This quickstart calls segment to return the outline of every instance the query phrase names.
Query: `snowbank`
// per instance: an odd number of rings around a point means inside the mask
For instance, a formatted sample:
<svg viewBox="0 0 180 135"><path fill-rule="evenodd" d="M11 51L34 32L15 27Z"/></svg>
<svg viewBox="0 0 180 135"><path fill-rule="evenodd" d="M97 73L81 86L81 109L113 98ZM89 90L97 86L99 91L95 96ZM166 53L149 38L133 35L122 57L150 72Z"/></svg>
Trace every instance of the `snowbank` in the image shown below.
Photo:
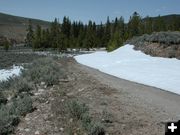
<svg viewBox="0 0 180 135"><path fill-rule="evenodd" d="M13 66L13 68L8 70L4 69L0 70L0 81L4 81L8 79L8 78L13 76L17 76L21 73L21 69L24 67L18 66Z"/></svg>
<svg viewBox="0 0 180 135"><path fill-rule="evenodd" d="M97 52L95 53L76 56L75 59L80 63L100 70L101 71L115 76L121 78L136 82L147 85L152 86L166 90L172 92L179 94L180 94L180 60L174 59L156 57L152 57L143 53L142 52L133 50L133 45L128 45L128 44L114 51L109 53L105 52Z"/></svg>

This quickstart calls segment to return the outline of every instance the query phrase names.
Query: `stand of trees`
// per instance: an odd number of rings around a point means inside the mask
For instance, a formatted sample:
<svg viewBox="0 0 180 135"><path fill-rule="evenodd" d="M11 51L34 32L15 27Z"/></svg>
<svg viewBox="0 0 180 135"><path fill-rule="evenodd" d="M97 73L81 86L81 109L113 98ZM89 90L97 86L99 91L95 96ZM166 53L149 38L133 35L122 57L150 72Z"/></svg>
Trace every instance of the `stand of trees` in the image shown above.
<svg viewBox="0 0 180 135"><path fill-rule="evenodd" d="M89 21L88 24L83 24L80 20L79 22L75 21L71 22L71 21L68 17L64 17L62 23L59 23L57 19L52 22L50 28L46 29L42 29L39 25L35 28L32 27L31 20L29 24L27 31L26 44L34 48L34 49L41 48L52 48L57 49L60 51L65 51L69 48L78 48L76 49L85 48L89 49L94 48L106 47L109 52L123 45L123 42L130 38L134 36L139 36L146 33L149 34L153 32L172 30L170 31L176 31L180 30L180 23L179 19L175 18L169 23L165 22L165 20L160 16L155 19L150 18L152 17L147 17L143 19L141 17L136 11L130 18L128 23L125 23L123 17L117 18L111 21L108 16L106 24L102 24L97 25L95 22Z"/></svg>

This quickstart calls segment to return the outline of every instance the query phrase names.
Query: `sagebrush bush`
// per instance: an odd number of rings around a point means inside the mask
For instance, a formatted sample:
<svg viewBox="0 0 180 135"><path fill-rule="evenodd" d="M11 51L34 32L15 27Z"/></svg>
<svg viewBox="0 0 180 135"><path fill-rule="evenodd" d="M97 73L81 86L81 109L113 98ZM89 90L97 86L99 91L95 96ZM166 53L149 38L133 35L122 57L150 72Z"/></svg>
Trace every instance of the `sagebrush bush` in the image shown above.
<svg viewBox="0 0 180 135"><path fill-rule="evenodd" d="M27 95L24 95L18 99L15 99L14 103L13 101L13 108L15 108L15 112L12 113L15 114L19 116L21 115L25 115L27 113L32 111L33 110L32 101L31 97Z"/></svg>
<svg viewBox="0 0 180 135"><path fill-rule="evenodd" d="M91 123L92 121L90 116L89 113L85 113L85 115L84 113L81 119L83 128L87 131L88 131L91 125Z"/></svg>
<svg viewBox="0 0 180 135"><path fill-rule="evenodd" d="M4 96L2 92L0 90L0 105L3 104L4 104L8 101L7 100Z"/></svg>
<svg viewBox="0 0 180 135"><path fill-rule="evenodd" d="M1 135L5 135L10 133L14 130L15 126L19 123L19 118L21 115L25 115L26 113L31 112L33 108L32 104L32 100L31 100L30 96L26 95L23 95L23 96L17 99L15 99L8 105L1 105L0 108L0 133Z"/></svg>
<svg viewBox="0 0 180 135"><path fill-rule="evenodd" d="M70 113L71 117L75 118L79 120L80 119L82 119L83 115L88 112L89 109L88 108L85 104L82 104L75 100L73 100L67 103L68 112Z"/></svg>
<svg viewBox="0 0 180 135"><path fill-rule="evenodd" d="M15 85L14 84L14 88L18 91L18 93L24 92L28 92L33 89L33 84L32 83L27 81L26 78L24 78L20 77L17 81Z"/></svg>
<svg viewBox="0 0 180 135"><path fill-rule="evenodd" d="M169 31L165 32L155 32L149 35L147 34L145 34L139 37L135 37L128 41L126 42L134 45L143 45L143 42L154 42L161 43L169 45L170 44L180 44L180 32L172 32Z"/></svg>
<svg viewBox="0 0 180 135"><path fill-rule="evenodd" d="M33 61L33 63L28 66L27 65L27 70L24 70L22 74L23 76L36 83L44 82L48 85L52 85L58 83L60 77L64 77L64 74L58 65L53 59L49 58L43 58Z"/></svg>
<svg viewBox="0 0 180 135"><path fill-rule="evenodd" d="M104 127L103 127L102 123L97 122L93 121L89 114L90 113L84 113L81 119L82 123L82 127L85 129L88 134L89 135L104 135L105 133Z"/></svg>
<svg viewBox="0 0 180 135"><path fill-rule="evenodd" d="M28 92L33 89L33 84L32 83L27 81L26 78L19 77L19 79L18 77L15 84L14 82L13 88L17 90L18 93L24 92Z"/></svg>
<svg viewBox="0 0 180 135"><path fill-rule="evenodd" d="M35 60L44 56L40 56L36 54L27 53L11 52L1 52L0 55L0 59L1 57L0 62L0 69L7 68L9 67L17 64L17 65L21 64L20 65L23 63L28 63L33 61L31 60Z"/></svg>
<svg viewBox="0 0 180 135"><path fill-rule="evenodd" d="M67 102L67 106L68 110L67 110L70 115L70 117L74 118L81 121L82 125L82 126L87 133L89 135L105 135L105 131L104 128L101 123L99 123L91 120L93 119L91 118L89 112L89 108L84 104L79 102L79 101L74 100Z"/></svg>
<svg viewBox="0 0 180 135"><path fill-rule="evenodd" d="M17 125L19 122L19 117L16 115L12 114L11 110L10 109L14 106L8 106L2 105L0 108L0 134L2 135L6 135L10 133L14 130L16 124Z"/></svg>
<svg viewBox="0 0 180 135"><path fill-rule="evenodd" d="M11 86L12 88L12 84L13 86L16 82L16 78L10 77L5 81L0 81L0 91L4 91L10 88Z"/></svg>
<svg viewBox="0 0 180 135"><path fill-rule="evenodd" d="M105 131L104 128L101 123L95 122L91 122L88 129L88 135L105 135Z"/></svg>

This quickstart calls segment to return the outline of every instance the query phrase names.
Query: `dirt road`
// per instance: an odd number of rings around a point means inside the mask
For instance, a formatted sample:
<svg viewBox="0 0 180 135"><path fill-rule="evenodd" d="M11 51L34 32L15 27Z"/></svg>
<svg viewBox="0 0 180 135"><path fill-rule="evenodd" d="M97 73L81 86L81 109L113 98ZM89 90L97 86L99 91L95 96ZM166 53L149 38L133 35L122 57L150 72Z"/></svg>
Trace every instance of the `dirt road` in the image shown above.
<svg viewBox="0 0 180 135"><path fill-rule="evenodd" d="M72 96L79 99L83 103L87 104L90 109L90 113L93 118L94 119L103 123L106 131L108 135L164 135L165 126L164 122L174 120L180 119L180 96L169 92L163 91L159 89L139 84L125 80L114 77L103 73L97 70L79 64L73 59L69 58L69 59L62 61L58 62L67 70L69 81L65 82L60 82L58 86L55 86L49 90L50 89L45 89L43 94L39 94L38 97L36 95L35 105L37 109L32 113L23 118L17 129L15 134L20 134L31 135L36 133L42 135L64 135L68 133L64 132L70 128L63 121L63 115L61 106L61 102L71 97ZM63 97L61 95L62 91L65 91L67 96Z"/></svg>

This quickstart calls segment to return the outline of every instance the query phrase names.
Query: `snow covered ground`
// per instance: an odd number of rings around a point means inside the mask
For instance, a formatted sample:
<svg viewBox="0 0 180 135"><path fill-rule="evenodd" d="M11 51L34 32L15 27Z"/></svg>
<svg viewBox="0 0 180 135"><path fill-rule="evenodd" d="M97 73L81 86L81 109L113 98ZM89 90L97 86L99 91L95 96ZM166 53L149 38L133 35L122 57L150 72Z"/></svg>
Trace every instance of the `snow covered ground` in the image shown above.
<svg viewBox="0 0 180 135"><path fill-rule="evenodd" d="M4 81L8 79L10 77L14 76L18 76L21 72L22 67L20 66L13 66L13 68L11 69L7 69L9 70L4 69L0 70L0 81Z"/></svg>
<svg viewBox="0 0 180 135"><path fill-rule="evenodd" d="M105 52L95 52L95 53L76 56L75 59L80 63L100 70L101 71L117 77L136 82L147 85L152 86L166 90L172 92L179 94L180 94L180 60L174 59L156 57L152 57L141 52L142 51L137 51L133 50L133 45L128 45L128 44L114 51L109 53Z"/></svg>

